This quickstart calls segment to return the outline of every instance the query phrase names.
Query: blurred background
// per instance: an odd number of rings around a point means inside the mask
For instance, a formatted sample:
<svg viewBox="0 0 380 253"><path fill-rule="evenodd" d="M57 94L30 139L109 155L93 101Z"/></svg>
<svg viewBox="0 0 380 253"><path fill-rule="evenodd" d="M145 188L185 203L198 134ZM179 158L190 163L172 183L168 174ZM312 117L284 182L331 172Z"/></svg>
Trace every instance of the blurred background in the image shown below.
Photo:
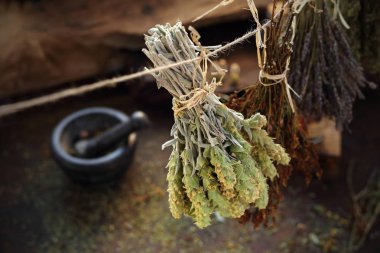
<svg viewBox="0 0 380 253"><path fill-rule="evenodd" d="M367 182L380 167L380 90L365 90L366 100L356 101L353 122L343 133L337 132L333 125L327 123L314 128L313 136L320 140L321 163L324 175L321 181L315 180L307 188L302 177L296 174L291 179L278 215L276 225L268 228L254 228L252 224L240 224L235 220L216 221L214 225L203 230L197 229L189 218L173 219L169 211L166 188L166 165L171 150L161 150L161 144L168 140L173 120L170 95L156 87L153 77L147 76L140 79L83 95L69 98L0 118L0 252L257 252L343 252L349 242L352 231L359 231L358 237L365 235L365 242L357 252L380 252L380 227L375 215L371 230L354 227L355 215L351 187L357 192L366 188ZM179 19L187 26L192 25L200 32L202 45L224 44L245 33L254 26L244 0L237 0L227 7L221 8L195 23L190 22L220 2L219 0L194 0L190 1L172 0L79 0L73 1L51 0L0 1L0 104L3 105L116 76L136 72L150 65L141 50L144 46L144 33L156 24L173 23ZM66 116L81 109L94 106L110 107L130 115L136 110L144 111L150 119L151 126L138 133L138 143L132 164L112 184L93 186L79 184L68 177L53 158L51 146L51 135L56 125ZM380 83L379 31L378 26L380 5L376 0L364 1L342 0L342 11L352 28L348 32L355 53L370 80ZM224 53L218 63L231 70L220 92L224 94L256 83L259 72L254 41L250 40ZM263 19L269 17L271 0L255 0Z"/></svg>

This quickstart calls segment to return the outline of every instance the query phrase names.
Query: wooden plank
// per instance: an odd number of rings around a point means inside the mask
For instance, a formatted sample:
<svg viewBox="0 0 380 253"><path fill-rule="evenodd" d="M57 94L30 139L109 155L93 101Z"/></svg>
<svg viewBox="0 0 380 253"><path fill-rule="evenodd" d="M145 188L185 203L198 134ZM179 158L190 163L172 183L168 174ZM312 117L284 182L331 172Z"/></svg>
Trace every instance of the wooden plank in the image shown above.
<svg viewBox="0 0 380 253"><path fill-rule="evenodd" d="M334 120L324 118L320 121L309 124L307 129L309 137L316 140L317 144L318 152L321 154L337 157L341 157L341 145L342 139L341 132L336 129Z"/></svg>
<svg viewBox="0 0 380 253"><path fill-rule="evenodd" d="M175 22L178 18L188 25L196 17L200 15L217 4L221 0L193 0L189 1L177 0L146 0L142 1L128 0L80 0L72 1L58 0L54 1L43 0L39 1L28 1L22 5L13 2L0 4L0 73L0 98L6 98L11 96L82 79L97 76L131 66L139 59L124 50L140 50L143 45L143 34L151 27L158 23ZM249 12L242 9L247 6L245 1L236 1L229 6L220 8L194 25L198 27L229 20L244 19L249 17ZM264 6L271 0L256 0L257 6Z"/></svg>

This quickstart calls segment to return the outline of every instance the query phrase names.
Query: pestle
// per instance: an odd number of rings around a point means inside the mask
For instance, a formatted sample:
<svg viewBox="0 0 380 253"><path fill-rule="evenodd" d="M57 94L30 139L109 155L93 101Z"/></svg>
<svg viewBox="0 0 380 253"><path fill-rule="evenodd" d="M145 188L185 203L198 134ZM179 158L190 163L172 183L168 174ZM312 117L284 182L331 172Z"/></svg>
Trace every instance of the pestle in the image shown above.
<svg viewBox="0 0 380 253"><path fill-rule="evenodd" d="M145 128L149 125L149 120L145 113L140 111L136 111L138 112L134 112L128 120L113 127L109 129L100 135L91 139L78 141L74 146L76 153L81 157L93 157L107 150L114 146L119 142L124 139L131 133L138 130Z"/></svg>

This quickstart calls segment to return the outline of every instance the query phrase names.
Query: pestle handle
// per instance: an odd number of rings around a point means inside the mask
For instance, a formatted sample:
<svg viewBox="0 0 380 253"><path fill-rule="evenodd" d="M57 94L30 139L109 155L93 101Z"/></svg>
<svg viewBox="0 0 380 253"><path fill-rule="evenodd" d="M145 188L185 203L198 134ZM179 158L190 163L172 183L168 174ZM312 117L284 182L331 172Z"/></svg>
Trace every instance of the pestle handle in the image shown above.
<svg viewBox="0 0 380 253"><path fill-rule="evenodd" d="M140 111L138 111L133 113L131 117L126 121L111 128L105 132L98 136L92 139L86 140L81 140L75 144L75 150L77 154L83 157L91 157L104 151L110 148L115 145L131 133L138 130L145 128L149 125L149 120L145 113Z"/></svg>

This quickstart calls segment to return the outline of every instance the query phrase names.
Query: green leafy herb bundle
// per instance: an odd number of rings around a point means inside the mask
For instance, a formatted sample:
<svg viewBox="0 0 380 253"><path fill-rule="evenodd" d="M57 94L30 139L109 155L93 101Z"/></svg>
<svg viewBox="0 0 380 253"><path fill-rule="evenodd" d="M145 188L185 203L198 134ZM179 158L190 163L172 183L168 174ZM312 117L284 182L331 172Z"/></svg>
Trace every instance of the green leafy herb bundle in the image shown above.
<svg viewBox="0 0 380 253"><path fill-rule="evenodd" d="M211 215L217 211L221 216L237 218L242 216L247 208L252 205L261 210L267 206L268 200L268 188L267 179L271 180L277 176L276 163L285 165L289 163L289 158L282 147L274 142L262 128L266 125L266 117L256 113L245 119L241 114L230 109L219 101L218 97L214 94L215 86L219 83L215 79L210 83L206 82L207 64L208 60L206 56L201 62L192 61L186 64L160 71L155 77L159 87L164 87L173 97L174 123L171 133L173 139L162 146L172 146L173 150L169 159L167 176L170 208L173 217L180 218L183 214L192 217L198 227L202 228L211 224ZM147 49L142 50L156 67L162 66L196 58L200 55L205 56L203 48L192 41L181 23L173 25L158 25L151 29L145 39Z"/></svg>
<svg viewBox="0 0 380 253"><path fill-rule="evenodd" d="M324 116L335 118L337 126L340 129L348 125L351 121L353 116L352 114L353 104L357 97L363 98L362 88L368 86L375 87L375 85L367 82L363 74L361 67L354 57L346 35L341 26L330 14L328 7L328 3L324 0L310 0L298 15L296 28L297 32L295 37L289 78L289 82L295 90L299 93L300 97L297 101L299 108L308 120L318 120Z"/></svg>
<svg viewBox="0 0 380 253"><path fill-rule="evenodd" d="M226 104L231 108L242 113L246 118L259 112L268 118L268 125L266 129L271 137L272 137L285 148L291 159L290 165L279 165L277 170L279 177L269 182L269 201L268 206L264 209L260 210L254 207L247 210L244 216L240 217L242 222L252 221L256 227L261 224L268 225L270 221L275 219L275 214L282 197L280 186L286 186L293 169L304 173L308 184L314 174L320 176L320 172L316 150L306 137L304 126L299 115L293 111L289 93L290 87L287 81L287 69L292 50L293 29L292 31L294 14L291 1L285 1L281 3L281 13L278 18L272 18L270 26L265 31L266 35L263 41L265 44L258 53L259 55L259 64L262 72L260 79L255 85L247 88L231 96L230 101ZM285 2L288 2L289 9L284 8ZM275 0L273 10L276 8L277 1ZM256 46L260 49L258 42Z"/></svg>

